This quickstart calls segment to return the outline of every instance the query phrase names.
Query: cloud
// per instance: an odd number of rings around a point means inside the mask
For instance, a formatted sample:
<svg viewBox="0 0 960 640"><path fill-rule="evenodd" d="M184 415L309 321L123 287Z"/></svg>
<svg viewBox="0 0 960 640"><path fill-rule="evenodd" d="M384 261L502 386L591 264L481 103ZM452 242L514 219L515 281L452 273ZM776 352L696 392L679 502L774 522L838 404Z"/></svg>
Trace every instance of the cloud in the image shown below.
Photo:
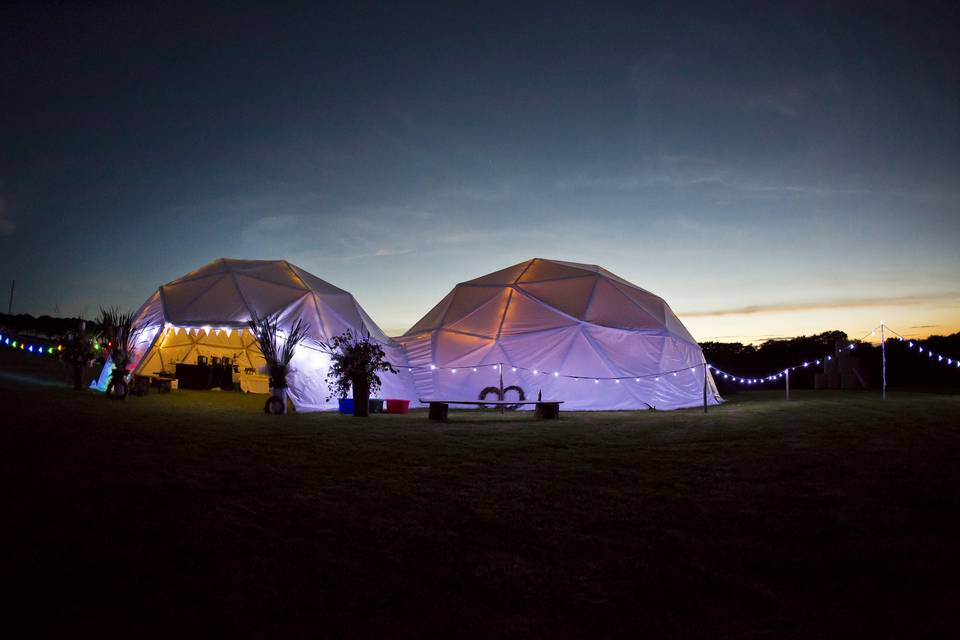
<svg viewBox="0 0 960 640"><path fill-rule="evenodd" d="M6 207L4 199L0 197L0 236L8 235L12 234L16 227L16 226Z"/></svg>
<svg viewBox="0 0 960 640"><path fill-rule="evenodd" d="M380 248L375 251L372 255L376 257L397 256L411 253L415 250L411 248L405 249L398 249Z"/></svg>
<svg viewBox="0 0 960 640"><path fill-rule="evenodd" d="M742 74L735 70L745 67L735 54L705 59L699 51L661 52L645 56L633 65L629 78L640 103L663 102L674 104L697 104L711 109L718 107L732 109L746 114L767 113L783 119L794 120L828 108L848 93L848 82L842 74L832 70L805 71L788 78L778 74Z"/></svg>
<svg viewBox="0 0 960 640"><path fill-rule="evenodd" d="M705 317L714 317L734 315L746 315L825 310L848 308L864 308L927 304L935 302L960 301L960 291L946 293L909 296L862 298L839 300L809 301L794 303L781 303L750 305L738 307L732 307L708 310L678 312L679 316L686 318Z"/></svg>

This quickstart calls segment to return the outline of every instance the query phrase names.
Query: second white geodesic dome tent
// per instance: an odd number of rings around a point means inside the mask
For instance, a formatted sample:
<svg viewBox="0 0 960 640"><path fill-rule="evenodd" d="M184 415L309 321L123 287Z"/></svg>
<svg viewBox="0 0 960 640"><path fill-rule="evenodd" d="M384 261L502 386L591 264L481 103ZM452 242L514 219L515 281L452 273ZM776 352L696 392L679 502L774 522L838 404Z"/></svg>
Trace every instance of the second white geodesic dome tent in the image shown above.
<svg viewBox="0 0 960 640"><path fill-rule="evenodd" d="M703 405L705 391L709 405L721 401L699 346L663 299L597 266L542 259L532 259L459 285L398 341L404 346L420 399L476 400L484 389L499 387L501 373L504 387L520 387L527 398L564 400L563 409L601 410L657 408L671 409Z"/></svg>
<svg viewBox="0 0 960 640"><path fill-rule="evenodd" d="M337 406L336 398L329 400L326 379L330 357L319 350L318 343L350 329L354 335L366 333L383 346L389 361L398 367L400 374L379 374L383 383L380 397L414 399L414 392L402 349L386 336L370 318L351 294L286 261L218 259L158 288L136 313L134 324L134 371L146 375L174 371L176 364L195 362L198 356L231 358L240 368L261 371L265 364L247 322L254 317L277 317L281 338L300 319L309 326L307 337L298 348L293 359L288 391L294 406L301 411L333 409ZM105 389L110 368L108 364L95 386Z"/></svg>

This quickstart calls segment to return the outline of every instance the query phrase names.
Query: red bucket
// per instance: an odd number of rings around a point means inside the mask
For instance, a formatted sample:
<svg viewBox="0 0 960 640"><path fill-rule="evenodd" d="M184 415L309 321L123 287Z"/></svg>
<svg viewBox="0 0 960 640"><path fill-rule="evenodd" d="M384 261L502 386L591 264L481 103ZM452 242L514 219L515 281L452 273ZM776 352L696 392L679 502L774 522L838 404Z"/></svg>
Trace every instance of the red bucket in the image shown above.
<svg viewBox="0 0 960 640"><path fill-rule="evenodd" d="M392 399L388 398L386 401L386 413L391 414L407 414L409 409L409 400L397 399Z"/></svg>

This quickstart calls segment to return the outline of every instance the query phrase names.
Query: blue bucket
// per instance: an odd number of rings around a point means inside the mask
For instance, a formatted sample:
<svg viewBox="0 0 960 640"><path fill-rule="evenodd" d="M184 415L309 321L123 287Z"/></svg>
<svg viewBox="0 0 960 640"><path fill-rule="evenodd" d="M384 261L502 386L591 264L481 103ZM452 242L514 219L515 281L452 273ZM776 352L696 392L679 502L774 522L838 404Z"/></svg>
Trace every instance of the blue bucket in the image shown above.
<svg viewBox="0 0 960 640"><path fill-rule="evenodd" d="M352 415L354 412L354 400L351 398L342 398L338 400L339 406L339 412Z"/></svg>

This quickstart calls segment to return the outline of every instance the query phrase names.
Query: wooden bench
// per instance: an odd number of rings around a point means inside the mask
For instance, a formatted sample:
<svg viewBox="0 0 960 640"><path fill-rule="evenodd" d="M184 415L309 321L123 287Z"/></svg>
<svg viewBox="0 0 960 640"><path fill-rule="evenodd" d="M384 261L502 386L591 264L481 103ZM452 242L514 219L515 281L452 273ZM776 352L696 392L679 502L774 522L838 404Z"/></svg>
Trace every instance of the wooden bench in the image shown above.
<svg viewBox="0 0 960 640"><path fill-rule="evenodd" d="M523 405L536 405L533 418L548 420L559 418L559 406L564 401L523 401L515 400L499 401L477 400L430 400L420 399L420 403L429 403L429 412L428 416L430 420L446 421L448 417L449 404L485 406L489 405L501 407Z"/></svg>

